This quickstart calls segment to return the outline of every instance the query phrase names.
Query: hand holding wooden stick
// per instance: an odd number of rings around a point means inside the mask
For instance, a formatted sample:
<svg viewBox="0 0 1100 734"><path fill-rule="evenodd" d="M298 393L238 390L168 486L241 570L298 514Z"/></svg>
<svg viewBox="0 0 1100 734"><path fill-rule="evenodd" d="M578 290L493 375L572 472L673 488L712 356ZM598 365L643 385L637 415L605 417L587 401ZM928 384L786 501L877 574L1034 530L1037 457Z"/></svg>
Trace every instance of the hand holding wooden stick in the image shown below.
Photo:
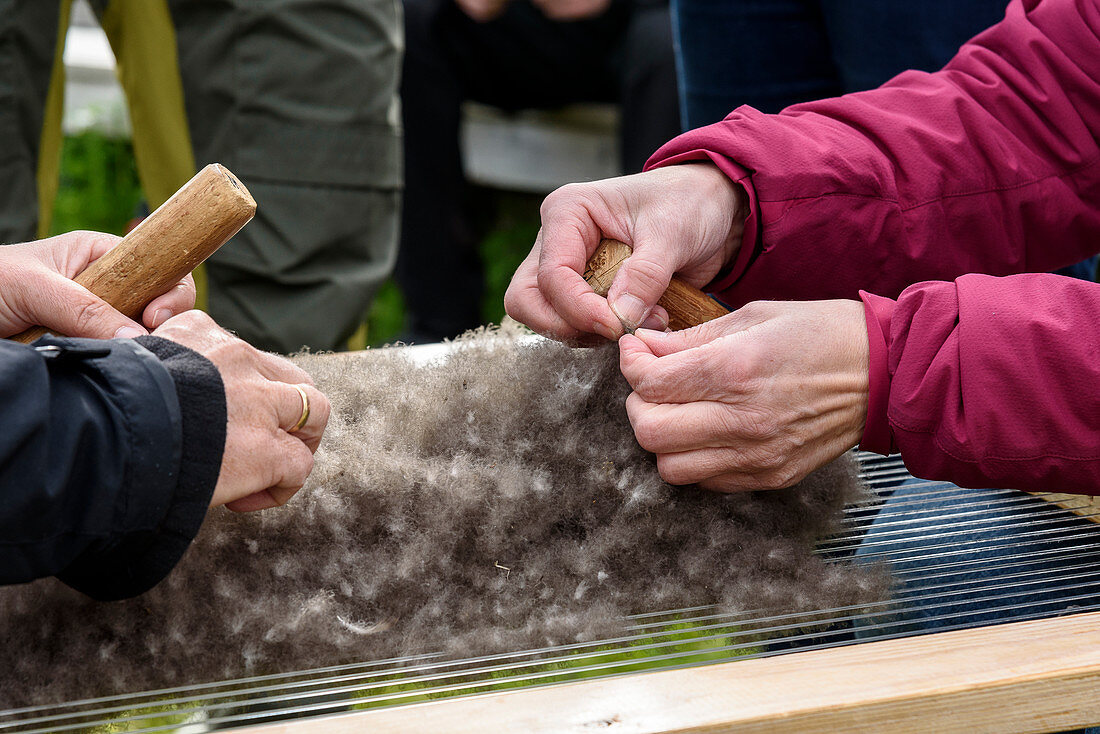
<svg viewBox="0 0 1100 734"><path fill-rule="evenodd" d="M138 318L147 303L176 284L241 229L255 215L256 203L242 183L222 165L214 163L206 166L110 251L73 279L129 318ZM11 338L29 344L46 333L46 329L37 326Z"/></svg>

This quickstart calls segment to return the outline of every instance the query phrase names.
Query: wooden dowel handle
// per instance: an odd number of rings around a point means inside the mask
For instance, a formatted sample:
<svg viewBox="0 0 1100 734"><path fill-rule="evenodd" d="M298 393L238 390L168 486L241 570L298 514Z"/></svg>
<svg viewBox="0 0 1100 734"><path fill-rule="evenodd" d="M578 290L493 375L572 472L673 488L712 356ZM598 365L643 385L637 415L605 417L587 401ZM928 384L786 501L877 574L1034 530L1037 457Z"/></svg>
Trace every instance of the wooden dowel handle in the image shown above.
<svg viewBox="0 0 1100 734"><path fill-rule="evenodd" d="M670 318L669 327L673 330L688 328L727 314L727 309L698 289L685 283L674 277L658 304L665 308ZM587 263L584 278L598 294L605 297L621 265L633 253L629 246L616 240L604 239Z"/></svg>
<svg viewBox="0 0 1100 734"><path fill-rule="evenodd" d="M121 242L73 279L131 319L138 320L146 305L171 287L195 268L240 230L255 215L256 203L242 183L222 165L214 163L206 166L126 236ZM48 331L36 326L11 338L29 344Z"/></svg>

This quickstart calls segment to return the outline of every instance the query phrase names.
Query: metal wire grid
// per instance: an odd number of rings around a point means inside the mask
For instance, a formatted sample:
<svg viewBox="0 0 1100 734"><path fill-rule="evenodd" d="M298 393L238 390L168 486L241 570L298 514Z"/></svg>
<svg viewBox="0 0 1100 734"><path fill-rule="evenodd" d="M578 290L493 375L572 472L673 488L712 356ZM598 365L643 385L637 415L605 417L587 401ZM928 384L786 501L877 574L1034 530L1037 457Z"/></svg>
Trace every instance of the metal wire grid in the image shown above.
<svg viewBox="0 0 1100 734"><path fill-rule="evenodd" d="M831 562L850 562L857 549L862 562L888 561L894 568L895 587L889 598L873 606L841 607L797 614L724 613L712 607L696 607L635 615L621 638L458 660L444 660L432 655L360 663L0 712L0 733L85 730L118 731L208 730L652 670L665 670L956 629L1100 609L1100 525L1035 497L1011 490L996 491L969 502L967 491L946 483L913 481L899 459L860 454L861 475L872 490L867 501L847 509L840 532L817 549ZM904 481L908 490L900 501L884 502ZM985 532L996 524L1003 532Z"/></svg>

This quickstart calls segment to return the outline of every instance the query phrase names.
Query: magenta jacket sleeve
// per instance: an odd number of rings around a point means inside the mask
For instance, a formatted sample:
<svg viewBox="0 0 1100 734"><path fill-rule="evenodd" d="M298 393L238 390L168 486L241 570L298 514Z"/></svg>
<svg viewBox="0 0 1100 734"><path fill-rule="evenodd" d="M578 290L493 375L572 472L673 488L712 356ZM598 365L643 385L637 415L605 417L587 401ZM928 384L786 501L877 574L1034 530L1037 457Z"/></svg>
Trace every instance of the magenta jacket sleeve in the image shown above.
<svg viewBox="0 0 1100 734"><path fill-rule="evenodd" d="M863 446L884 453L893 446L900 450L912 474L927 478L947 478L962 486L996 486L1100 495L1100 339L1095 316L1100 313L1100 285L1045 273L998 278L976 274L963 276L952 282L926 282L906 288L897 302L864 293L871 345L872 393Z"/></svg>
<svg viewBox="0 0 1100 734"><path fill-rule="evenodd" d="M776 116L741 107L721 122L677 137L653 155L649 168L708 158L744 187L750 201L742 251L710 288L735 307L757 299L864 298L871 360L869 411L862 446L885 454L899 449L913 474L974 486L1006 486L1099 494L1100 490L1100 285L1046 275L983 276L1046 271L1081 260L1100 248L1100 1L1095 0L1012 0L1004 21L975 38L939 73L906 72L877 90L795 106Z"/></svg>
<svg viewBox="0 0 1100 734"><path fill-rule="evenodd" d="M711 288L733 307L764 298L855 298L859 289L893 298L915 281L950 280L970 271L1000 275L1046 271L1078 261L1097 250L1100 213L1100 6L1096 0L1013 0L1004 21L975 38L939 73L906 72L879 89L791 107L776 116L741 107L721 122L682 135L662 147L649 162L650 167L708 158L745 186L750 202L745 240L736 262Z"/></svg>

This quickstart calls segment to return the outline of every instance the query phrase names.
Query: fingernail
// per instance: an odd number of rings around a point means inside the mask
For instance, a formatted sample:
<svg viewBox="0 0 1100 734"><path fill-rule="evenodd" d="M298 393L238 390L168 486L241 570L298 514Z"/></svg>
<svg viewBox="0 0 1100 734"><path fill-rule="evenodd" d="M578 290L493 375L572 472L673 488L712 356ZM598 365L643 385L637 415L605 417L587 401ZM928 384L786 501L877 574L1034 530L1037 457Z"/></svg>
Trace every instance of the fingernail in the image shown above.
<svg viewBox="0 0 1100 734"><path fill-rule="evenodd" d="M666 330L668 326L668 322L664 316L656 310L655 312L646 317L639 328L641 329L654 330L662 332Z"/></svg>
<svg viewBox="0 0 1100 734"><path fill-rule="evenodd" d="M656 340L664 338L667 334L667 332L660 330L655 330L647 328L641 328L635 331L635 336L636 336L645 340Z"/></svg>
<svg viewBox="0 0 1100 734"><path fill-rule="evenodd" d="M164 308L156 310L153 316L152 325L154 329L158 327L174 315L170 309Z"/></svg>
<svg viewBox="0 0 1100 734"><path fill-rule="evenodd" d="M148 333L141 329L131 326L122 326L114 333L114 338L133 338L145 335Z"/></svg>
<svg viewBox="0 0 1100 734"><path fill-rule="evenodd" d="M628 331L634 331L643 320L649 315L649 311L641 299L626 292L618 296L609 306L622 323L624 328Z"/></svg>
<svg viewBox="0 0 1100 734"><path fill-rule="evenodd" d="M619 335L615 333L606 325L601 322L595 322L593 325L593 331L603 337L611 341L616 341Z"/></svg>

